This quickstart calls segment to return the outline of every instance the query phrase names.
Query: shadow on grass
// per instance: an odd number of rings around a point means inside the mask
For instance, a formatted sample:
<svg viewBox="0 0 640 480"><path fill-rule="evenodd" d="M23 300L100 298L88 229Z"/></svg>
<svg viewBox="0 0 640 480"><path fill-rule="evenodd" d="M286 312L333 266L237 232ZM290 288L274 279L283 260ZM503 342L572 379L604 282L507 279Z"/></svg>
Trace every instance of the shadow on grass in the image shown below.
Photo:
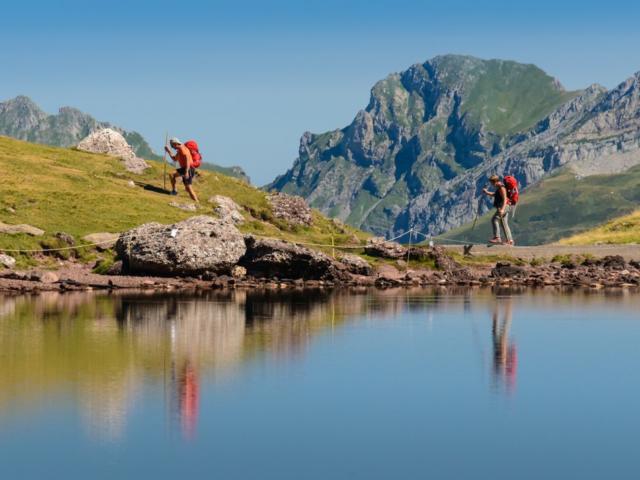
<svg viewBox="0 0 640 480"><path fill-rule="evenodd" d="M134 182L136 186L142 187L144 189L151 192L163 194L168 195L170 194L170 191L152 184L141 182Z"/></svg>

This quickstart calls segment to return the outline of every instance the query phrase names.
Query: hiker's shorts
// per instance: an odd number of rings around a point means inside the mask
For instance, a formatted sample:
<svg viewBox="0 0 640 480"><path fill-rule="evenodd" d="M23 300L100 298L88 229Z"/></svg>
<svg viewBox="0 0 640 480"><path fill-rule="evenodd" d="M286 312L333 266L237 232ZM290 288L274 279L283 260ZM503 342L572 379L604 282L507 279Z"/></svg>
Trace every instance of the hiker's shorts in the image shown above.
<svg viewBox="0 0 640 480"><path fill-rule="evenodd" d="M195 169L190 167L188 173L187 173L185 168L178 168L176 171L181 175L184 185L191 185L195 176Z"/></svg>

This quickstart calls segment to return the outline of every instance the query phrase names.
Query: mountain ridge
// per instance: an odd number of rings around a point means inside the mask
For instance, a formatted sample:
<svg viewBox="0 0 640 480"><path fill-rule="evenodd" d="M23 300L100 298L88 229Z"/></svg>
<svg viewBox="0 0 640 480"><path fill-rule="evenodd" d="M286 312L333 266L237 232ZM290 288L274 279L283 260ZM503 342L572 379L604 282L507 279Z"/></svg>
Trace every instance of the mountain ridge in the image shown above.
<svg viewBox="0 0 640 480"><path fill-rule="evenodd" d="M155 153L143 136L139 132L126 130L109 122L98 121L92 116L74 107L68 106L59 107L57 114L48 114L36 103L29 97L25 95L19 95L11 99L0 103L0 134L10 137L35 143L64 147L74 146L91 133L96 130L104 128L111 128L123 135L125 139L132 147L138 157L153 160L162 160L162 156ZM234 166L226 167L207 162L203 164L205 168L238 178L250 183L250 179L241 167Z"/></svg>
<svg viewBox="0 0 640 480"><path fill-rule="evenodd" d="M579 91L569 92L555 79L533 65L501 60L483 60L465 56L440 56L396 74L392 74L374 85L367 109L360 111L348 127L316 135L307 132L301 137L300 153L291 169L272 183L270 188L303 195L315 207L348 223L382 235L392 235L414 227L427 234L438 234L461 225L475 216L482 189L490 173L514 173L526 188L559 167L571 162L581 174L616 172L640 162L634 155L639 148L640 126L637 117L637 74L610 91L596 84ZM633 92L631 101L623 92Z"/></svg>

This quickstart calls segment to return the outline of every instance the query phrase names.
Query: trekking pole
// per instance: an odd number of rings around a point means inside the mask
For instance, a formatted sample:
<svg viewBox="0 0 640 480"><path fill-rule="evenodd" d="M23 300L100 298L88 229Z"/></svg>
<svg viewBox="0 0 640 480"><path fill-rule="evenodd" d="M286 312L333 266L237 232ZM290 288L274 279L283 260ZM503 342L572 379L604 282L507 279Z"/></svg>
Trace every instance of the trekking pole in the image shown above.
<svg viewBox="0 0 640 480"><path fill-rule="evenodd" d="M478 201L478 207L476 213L471 230L471 232L473 232L477 224L482 204L482 201L483 197L481 196ZM486 188L486 182L483 186L483 189Z"/></svg>
<svg viewBox="0 0 640 480"><path fill-rule="evenodd" d="M165 142L163 152L163 169L164 167L163 176L163 188L166 193L166 175L167 167L166 154L167 156L166 148L168 141L168 132L166 132L165 137Z"/></svg>

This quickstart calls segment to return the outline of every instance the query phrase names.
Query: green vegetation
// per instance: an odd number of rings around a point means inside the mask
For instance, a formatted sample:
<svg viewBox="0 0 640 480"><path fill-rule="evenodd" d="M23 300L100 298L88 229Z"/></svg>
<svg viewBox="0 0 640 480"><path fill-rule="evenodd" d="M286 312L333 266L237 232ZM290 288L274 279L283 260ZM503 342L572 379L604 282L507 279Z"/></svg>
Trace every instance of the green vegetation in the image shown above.
<svg viewBox="0 0 640 480"><path fill-rule="evenodd" d="M623 216L591 230L571 236L560 241L561 244L570 245L609 244L619 244L640 243L640 210L637 210L631 214Z"/></svg>
<svg viewBox="0 0 640 480"><path fill-rule="evenodd" d="M564 170L528 189L521 196L521 202L517 207L515 217L510 221L516 242L521 245L536 245L554 242L566 237L571 237L635 210L640 206L640 165L620 174L579 177L570 170ZM479 219L475 231L472 231L472 222L444 234L439 238L482 242L491 237L490 212ZM622 218L620 223L603 227L599 230L602 239L606 237L617 243L626 243L640 239L640 228L636 228L638 223L626 225ZM574 243L593 243L599 240L592 236L592 242L585 238L573 237L570 241Z"/></svg>
<svg viewBox="0 0 640 480"><path fill-rule="evenodd" d="M560 105L576 96L580 92L567 92L558 87L556 80L534 65L520 64L512 61L488 60L478 67L478 72L469 72L469 76L478 78L470 89L467 99L461 104L461 111L470 115L473 120L484 125L489 131L502 135L510 135L530 128Z"/></svg>
<svg viewBox="0 0 640 480"><path fill-rule="evenodd" d="M173 201L191 203L180 185L179 196L173 197L143 187L149 185L157 189L163 187L163 166L161 162L150 161L151 168L142 176L126 172L118 159L61 148L32 144L0 136L0 168L3 173L3 184L0 193L0 221L9 224L30 224L47 232L43 238L24 235L0 235L0 249L38 249L57 241L53 235L57 232L64 232L73 236L78 242L85 235L98 232L121 232L146 222L172 223L197 214L212 214L212 205L206 200L216 194L228 196L245 209L246 223L241 227L243 231L301 242L330 244L332 235L336 244L352 243L367 236L351 227L339 225L314 211L314 224L309 227L296 227L274 218L265 193L239 180L216 173L204 171L194 185L203 202L195 214L168 205ZM18 258L23 264L32 261L27 257Z"/></svg>

